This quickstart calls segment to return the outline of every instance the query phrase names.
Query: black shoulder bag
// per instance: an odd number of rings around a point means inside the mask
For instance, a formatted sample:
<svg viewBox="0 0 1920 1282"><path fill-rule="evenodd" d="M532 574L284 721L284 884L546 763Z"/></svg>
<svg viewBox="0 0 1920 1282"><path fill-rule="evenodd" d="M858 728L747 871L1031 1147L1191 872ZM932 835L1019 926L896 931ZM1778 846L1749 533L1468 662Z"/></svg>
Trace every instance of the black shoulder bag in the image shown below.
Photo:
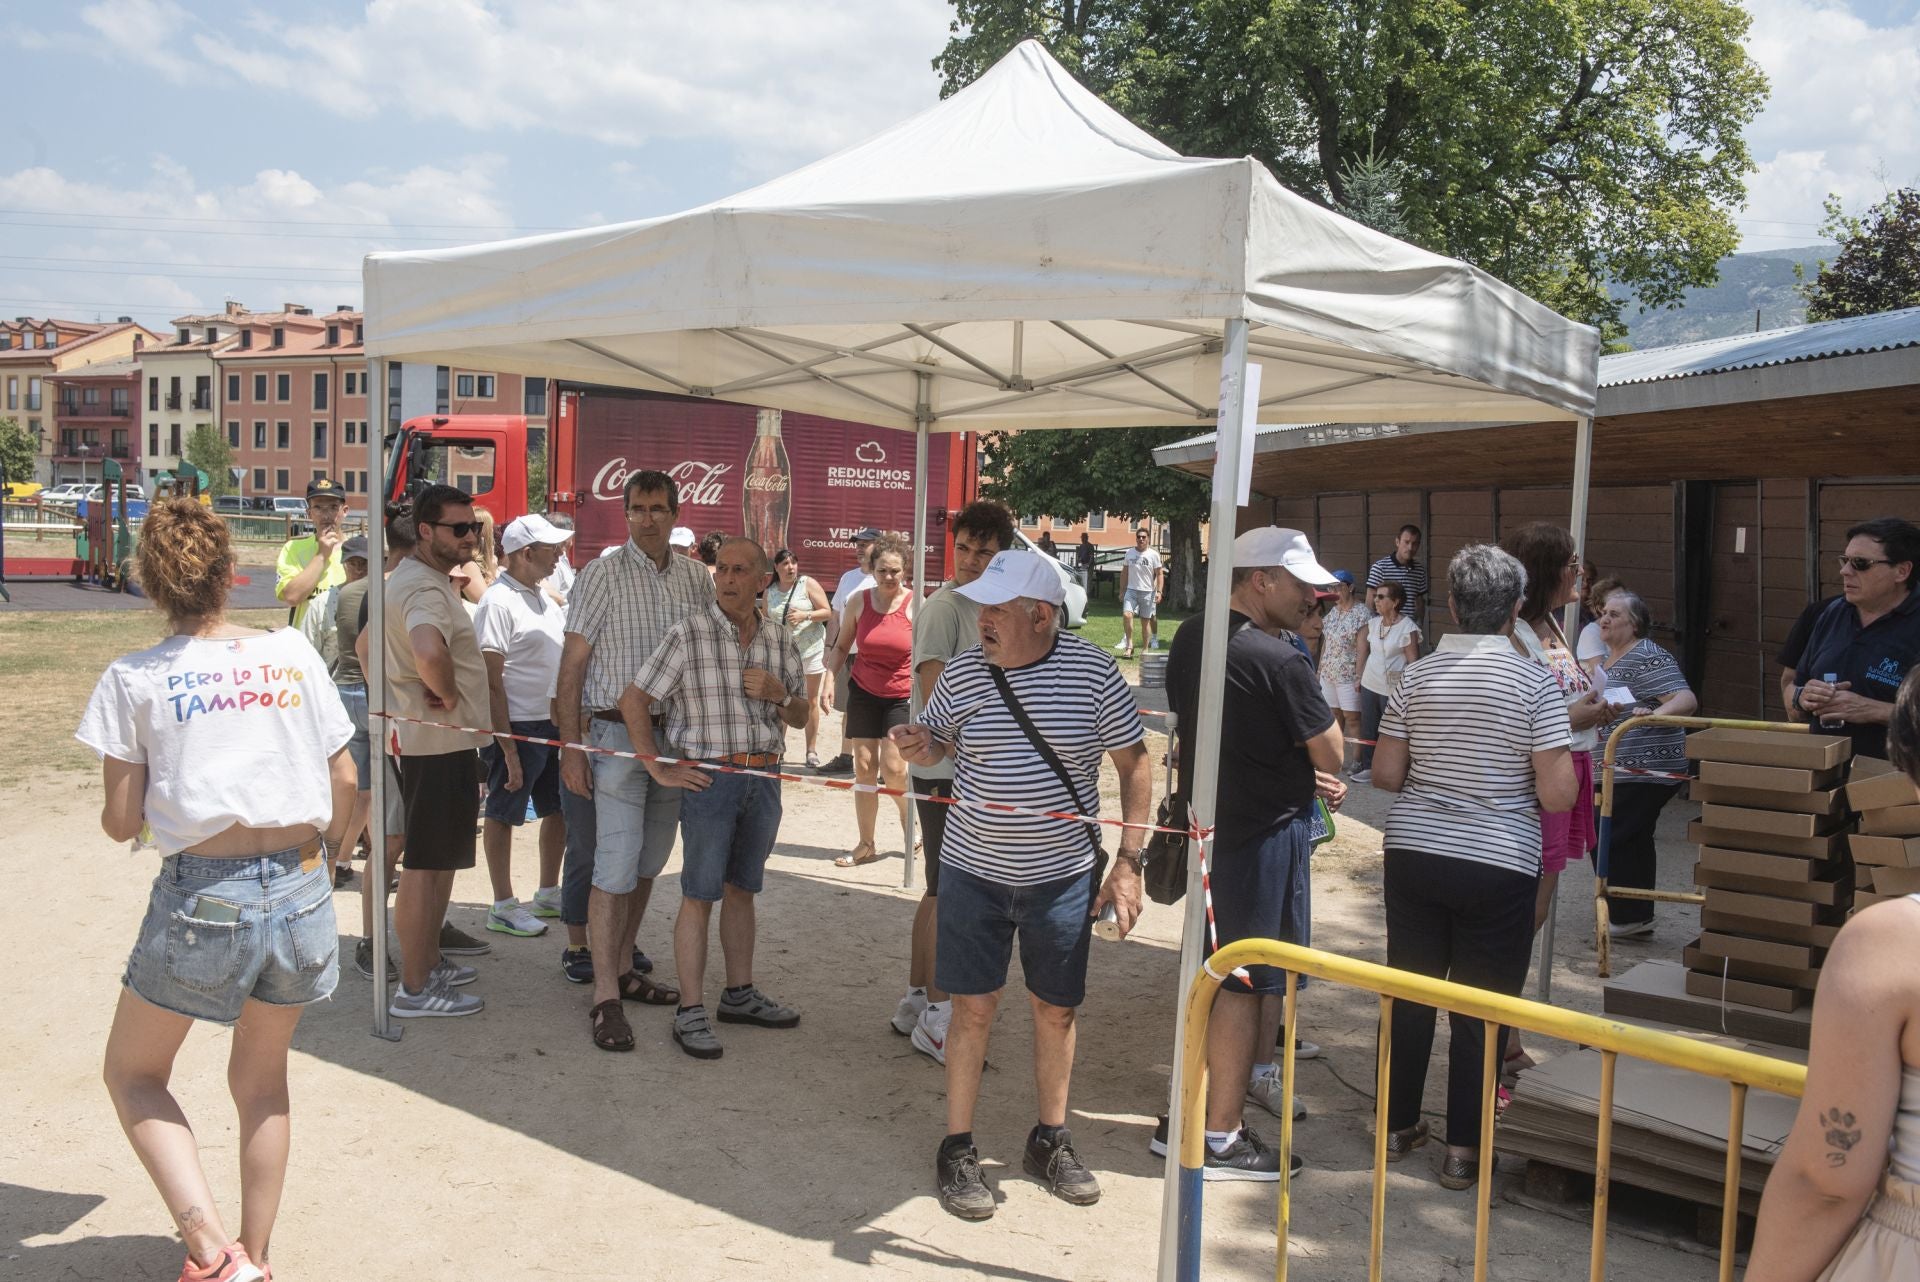
<svg viewBox="0 0 1920 1282"><path fill-rule="evenodd" d="M1001 669L988 663L988 671L1010 712L1035 748L1060 781L1074 809L1082 809L1082 804L1071 776L1058 756L1033 724ZM1102 843L1098 825L1087 820L1082 824L1094 851L1093 885L1097 889L1103 879L1108 857Z"/></svg>
<svg viewBox="0 0 1920 1282"><path fill-rule="evenodd" d="M1186 798L1175 784L1178 757L1176 739L1170 735L1168 743L1168 787L1157 813L1157 830L1150 834L1142 853L1144 887L1149 899L1164 905L1176 904L1187 890L1191 820L1190 809Z"/></svg>

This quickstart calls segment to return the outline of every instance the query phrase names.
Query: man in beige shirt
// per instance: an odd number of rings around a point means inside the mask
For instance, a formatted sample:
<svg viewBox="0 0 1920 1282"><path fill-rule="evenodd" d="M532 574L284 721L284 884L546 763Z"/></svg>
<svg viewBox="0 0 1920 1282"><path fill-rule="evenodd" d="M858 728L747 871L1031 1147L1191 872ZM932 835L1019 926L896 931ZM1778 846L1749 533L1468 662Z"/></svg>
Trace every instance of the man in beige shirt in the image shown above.
<svg viewBox="0 0 1920 1282"><path fill-rule="evenodd" d="M389 1014L402 1018L474 1015L484 1006L479 997L455 990L476 978L474 969L453 963L440 955L440 931L457 871L475 866L480 777L476 750L486 739L474 733L400 721L395 723L405 824L404 865L395 902L395 920L401 948L401 983L394 993ZM493 726L486 670L471 623L448 574L472 558L479 526L469 496L451 486L429 486L413 502L417 542L413 554L392 572L385 584L385 635L388 690L396 714L405 718L507 732L510 726Z"/></svg>

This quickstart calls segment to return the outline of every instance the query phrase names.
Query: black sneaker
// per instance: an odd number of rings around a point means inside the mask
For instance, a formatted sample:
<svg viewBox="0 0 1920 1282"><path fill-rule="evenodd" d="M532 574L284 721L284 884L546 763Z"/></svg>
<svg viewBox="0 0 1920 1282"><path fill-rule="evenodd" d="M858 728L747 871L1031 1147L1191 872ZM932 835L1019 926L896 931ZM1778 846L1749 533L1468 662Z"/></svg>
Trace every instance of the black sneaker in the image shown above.
<svg viewBox="0 0 1920 1282"><path fill-rule="evenodd" d="M363 938L356 944L354 954L354 966L361 976L369 980L373 979L373 953L371 940ZM398 969L390 955L387 960L387 975L389 984L396 984L399 979Z"/></svg>
<svg viewBox="0 0 1920 1282"><path fill-rule="evenodd" d="M654 964L640 948L634 947L632 954L632 971L641 974L650 974L654 968Z"/></svg>
<svg viewBox="0 0 1920 1282"><path fill-rule="evenodd" d="M981 1169L976 1149L971 1145L950 1147L943 1143L936 1157L936 1180L939 1199L943 1207L957 1217L969 1220L984 1220L992 1217L996 1209L994 1197Z"/></svg>
<svg viewBox="0 0 1920 1282"><path fill-rule="evenodd" d="M492 943L473 936L449 923L444 921L439 938L439 949L442 954L463 956L482 955L492 951Z"/></svg>
<svg viewBox="0 0 1920 1282"><path fill-rule="evenodd" d="M576 948L568 947L562 949L561 968L564 977L570 982L578 984L590 984L595 976L590 948L584 947Z"/></svg>
<svg viewBox="0 0 1920 1282"><path fill-rule="evenodd" d="M1090 1205L1098 1201L1101 1191L1097 1180L1079 1159L1072 1146L1070 1132L1062 1129L1057 1140L1050 1142L1040 1138L1037 1127L1028 1137L1023 1158L1023 1169L1046 1185L1052 1193L1071 1204Z"/></svg>
<svg viewBox="0 0 1920 1282"><path fill-rule="evenodd" d="M1207 1181L1234 1181L1277 1182L1279 1178L1279 1155L1277 1149L1269 1145L1251 1128L1243 1125L1232 1143L1223 1151L1216 1153L1208 1145L1204 1163L1203 1179ZM1297 1176L1303 1168L1304 1161L1296 1151L1291 1155L1290 1173Z"/></svg>
<svg viewBox="0 0 1920 1282"><path fill-rule="evenodd" d="M853 762L849 753L842 752L818 768L816 773L820 775L844 775L853 773Z"/></svg>
<svg viewBox="0 0 1920 1282"><path fill-rule="evenodd" d="M1152 1138L1149 1143L1149 1150L1152 1155L1164 1158L1168 1150L1169 1115L1163 1114L1158 1117L1156 1129Z"/></svg>

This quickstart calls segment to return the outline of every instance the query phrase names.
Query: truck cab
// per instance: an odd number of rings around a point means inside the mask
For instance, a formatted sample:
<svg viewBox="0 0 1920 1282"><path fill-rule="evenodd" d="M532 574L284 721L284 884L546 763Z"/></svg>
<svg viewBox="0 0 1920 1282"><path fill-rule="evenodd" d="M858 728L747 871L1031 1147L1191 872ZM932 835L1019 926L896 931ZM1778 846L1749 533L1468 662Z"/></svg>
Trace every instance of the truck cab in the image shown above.
<svg viewBox="0 0 1920 1282"><path fill-rule="evenodd" d="M410 418L388 437L389 469L384 491L389 502L406 502L430 484L449 484L471 495L475 506L489 509L500 526L521 515L545 506L543 493L538 504L529 505L530 465L538 454L544 463L544 443L536 450L525 417L498 415L438 415Z"/></svg>

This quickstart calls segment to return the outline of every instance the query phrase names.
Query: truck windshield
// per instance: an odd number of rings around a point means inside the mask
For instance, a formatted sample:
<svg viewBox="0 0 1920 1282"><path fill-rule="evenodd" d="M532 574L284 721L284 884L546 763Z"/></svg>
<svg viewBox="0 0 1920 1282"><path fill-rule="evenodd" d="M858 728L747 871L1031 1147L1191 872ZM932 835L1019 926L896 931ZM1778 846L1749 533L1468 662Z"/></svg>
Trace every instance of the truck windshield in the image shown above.
<svg viewBox="0 0 1920 1282"><path fill-rule="evenodd" d="M489 441L426 440L415 435L410 443L408 466L408 493L427 484L448 484L476 497L489 492L494 486L496 447Z"/></svg>

